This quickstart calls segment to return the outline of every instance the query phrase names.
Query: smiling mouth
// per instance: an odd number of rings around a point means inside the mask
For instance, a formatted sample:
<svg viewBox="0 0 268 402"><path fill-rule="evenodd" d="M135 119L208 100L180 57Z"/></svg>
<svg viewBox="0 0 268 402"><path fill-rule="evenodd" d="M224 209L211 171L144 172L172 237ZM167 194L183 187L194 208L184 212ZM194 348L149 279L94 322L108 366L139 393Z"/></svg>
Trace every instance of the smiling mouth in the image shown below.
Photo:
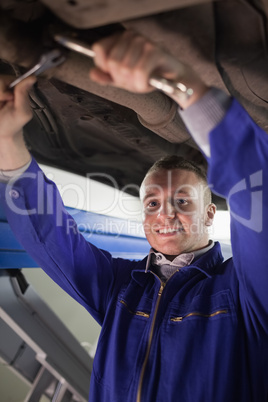
<svg viewBox="0 0 268 402"><path fill-rule="evenodd" d="M163 228L156 231L158 232L156 233L161 234L174 234L179 232L183 232L184 231L183 228Z"/></svg>

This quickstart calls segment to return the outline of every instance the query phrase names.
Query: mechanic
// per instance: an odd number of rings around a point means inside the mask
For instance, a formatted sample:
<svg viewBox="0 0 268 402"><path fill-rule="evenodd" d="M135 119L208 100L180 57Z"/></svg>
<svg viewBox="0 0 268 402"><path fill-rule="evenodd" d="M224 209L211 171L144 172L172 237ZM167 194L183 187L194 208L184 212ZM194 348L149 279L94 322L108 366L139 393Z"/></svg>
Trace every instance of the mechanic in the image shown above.
<svg viewBox="0 0 268 402"><path fill-rule="evenodd" d="M208 161L208 181L214 192L226 198L230 206L233 258L224 262L219 243L210 241L207 230L212 223L215 212L208 190L202 193L205 186L203 174L196 166L177 157L170 157L158 162L147 174L141 186L145 233L152 248L148 257L141 261L132 261L112 258L110 254L87 242L77 230L67 231L71 217L66 213L56 189L51 193L52 182L44 176L24 145L21 127L30 120L32 113L27 101L27 91L35 81L31 77L16 87L13 94L5 90L7 81L1 79L0 141L1 199L12 229L23 246L52 279L87 309L102 327L91 380L90 402L177 402L268 402L268 263L266 253L268 234L268 188L264 184L268 182L268 136L252 120L240 105L220 90L207 87L196 74L166 51L133 32L126 32L101 41L93 46L96 53L96 67L90 73L91 79L103 84L111 84L130 91L142 93L151 91L148 81L153 73L181 82L193 91L192 95L172 95L187 126ZM47 210L54 213L38 212L38 191L46 193Z"/></svg>

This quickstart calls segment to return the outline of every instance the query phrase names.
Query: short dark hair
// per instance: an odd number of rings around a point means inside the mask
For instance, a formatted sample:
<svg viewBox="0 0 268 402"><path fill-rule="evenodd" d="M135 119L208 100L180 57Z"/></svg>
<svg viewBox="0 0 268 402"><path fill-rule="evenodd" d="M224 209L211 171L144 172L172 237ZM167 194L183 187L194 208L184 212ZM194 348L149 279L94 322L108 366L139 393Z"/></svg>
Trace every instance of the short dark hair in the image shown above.
<svg viewBox="0 0 268 402"><path fill-rule="evenodd" d="M163 157L155 162L148 170L146 175L154 172L161 169L166 170L180 169L194 172L196 175L206 183L207 183L206 172L202 169L195 163L180 156L174 155L169 155Z"/></svg>
<svg viewBox="0 0 268 402"><path fill-rule="evenodd" d="M145 176L145 178L148 174L156 172L159 170L170 170L179 169L188 171L192 172L203 182L207 185L207 181L206 172L199 166L194 162L186 159L180 156L174 155L165 156L158 160L150 167ZM212 197L211 191L207 186L207 195L208 197L207 200L210 204Z"/></svg>

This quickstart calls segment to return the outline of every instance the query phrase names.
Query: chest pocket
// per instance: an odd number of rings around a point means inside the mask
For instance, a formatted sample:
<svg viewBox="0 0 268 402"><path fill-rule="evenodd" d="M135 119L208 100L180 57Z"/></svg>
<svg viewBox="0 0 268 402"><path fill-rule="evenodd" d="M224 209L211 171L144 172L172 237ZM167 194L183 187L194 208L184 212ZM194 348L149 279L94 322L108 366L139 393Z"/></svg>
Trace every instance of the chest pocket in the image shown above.
<svg viewBox="0 0 268 402"><path fill-rule="evenodd" d="M221 319L230 318L235 320L236 315L232 296L231 292L228 288L227 290L221 291L211 296L199 295L194 297L188 303L184 301L182 302L171 302L170 305L168 315L168 325L176 324L180 324L182 325L190 321L210 322L219 320Z"/></svg>
<svg viewBox="0 0 268 402"><path fill-rule="evenodd" d="M127 400L127 396L134 377L136 373L140 351L143 353L145 343L148 337L148 330L151 320L151 312L153 300L150 289L145 290L133 280L125 288L120 291L114 304L106 315L105 321L101 333L97 351L94 362L94 374L96 379L103 387L116 392L117 399L123 400Z"/></svg>
<svg viewBox="0 0 268 402"><path fill-rule="evenodd" d="M214 390L218 389L221 378L227 378L228 371L234 364L233 360L237 346L241 342L237 324L237 319L232 292L227 288L211 295L207 294L197 295L191 298L189 293L183 300L173 299L170 303L168 311L165 315L165 323L159 332L159 340L162 360L161 375L164 383L170 381L170 373L174 373L173 382L180 391L180 397L182 401L211 401L217 400L211 392L211 387L207 384L213 384ZM189 395L189 388L194 390Z"/></svg>

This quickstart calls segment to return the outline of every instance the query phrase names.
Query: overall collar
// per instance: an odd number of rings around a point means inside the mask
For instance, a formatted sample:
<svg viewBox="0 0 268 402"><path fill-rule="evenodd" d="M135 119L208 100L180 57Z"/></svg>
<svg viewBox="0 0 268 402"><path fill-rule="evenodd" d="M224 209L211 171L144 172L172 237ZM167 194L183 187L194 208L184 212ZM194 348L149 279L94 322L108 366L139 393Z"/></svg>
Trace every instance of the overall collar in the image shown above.
<svg viewBox="0 0 268 402"><path fill-rule="evenodd" d="M214 241L210 240L208 245L204 248L188 253L182 253L175 257L173 261L168 260L161 252L158 252L151 248L148 256L146 265L145 272L148 272L150 265L155 265L160 267L163 265L170 265L170 267L175 269L175 268L179 269L183 267L187 266L191 264L191 262L196 260L204 254L214 247Z"/></svg>
<svg viewBox="0 0 268 402"><path fill-rule="evenodd" d="M194 259L188 266L184 266L181 270L196 269L200 271L210 278L217 273L217 267L224 261L221 251L221 247L219 242L215 242L214 244L208 246L208 250L203 252L201 256L198 252L198 254ZM153 253L150 252L146 258L139 262L135 270L132 271L132 276L139 284L143 286L147 282L146 278L148 278L146 273L150 272L151 257L149 256Z"/></svg>

